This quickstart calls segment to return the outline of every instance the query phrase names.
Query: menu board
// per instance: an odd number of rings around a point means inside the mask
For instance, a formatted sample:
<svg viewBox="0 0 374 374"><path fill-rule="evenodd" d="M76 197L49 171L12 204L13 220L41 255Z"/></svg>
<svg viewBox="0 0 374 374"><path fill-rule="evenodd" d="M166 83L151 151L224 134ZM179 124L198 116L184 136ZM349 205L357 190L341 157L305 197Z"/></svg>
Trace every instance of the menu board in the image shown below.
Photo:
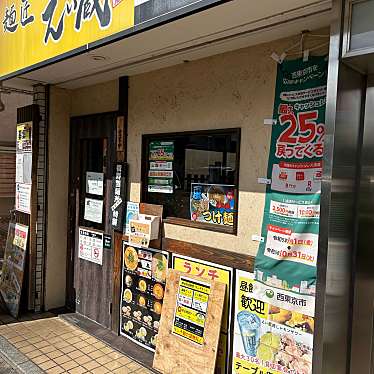
<svg viewBox="0 0 374 374"><path fill-rule="evenodd" d="M129 338L149 350L154 351L156 344L164 295L166 276L169 260L169 256L168 252L147 248L146 249L123 242L123 262L121 304L121 334Z"/></svg>
<svg viewBox="0 0 374 374"><path fill-rule="evenodd" d="M203 345L204 341L204 335L206 316L208 305L209 297L211 289L210 284L185 277L181 277L179 282L173 326L172 333L182 337L200 345Z"/></svg>
<svg viewBox="0 0 374 374"><path fill-rule="evenodd" d="M2 275L0 279L0 292L9 311L13 317L17 318L19 309L25 266L28 234L29 228L26 226L18 224L10 223L9 226L8 234L5 251L2 271Z"/></svg>
<svg viewBox="0 0 374 374"><path fill-rule="evenodd" d="M220 335L215 372L215 374L222 374L227 373L230 368L229 365L229 360L231 348L231 318L232 306L233 268L228 267L205 261L172 253L172 268L184 273L189 276L191 275L199 277L203 280L210 281L216 280L222 283L226 284L226 291L225 298Z"/></svg>
<svg viewBox="0 0 374 374"><path fill-rule="evenodd" d="M152 141L149 145L149 160L148 183L148 192L155 193L161 193L172 194L174 190L173 185L173 179L174 175L173 171L174 149L174 141Z"/></svg>

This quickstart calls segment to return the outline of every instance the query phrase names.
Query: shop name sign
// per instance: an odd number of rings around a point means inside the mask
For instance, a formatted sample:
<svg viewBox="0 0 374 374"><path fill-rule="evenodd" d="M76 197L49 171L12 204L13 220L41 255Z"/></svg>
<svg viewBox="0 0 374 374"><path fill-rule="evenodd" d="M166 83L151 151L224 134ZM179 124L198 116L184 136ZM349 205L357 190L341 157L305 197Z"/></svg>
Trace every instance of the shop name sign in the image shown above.
<svg viewBox="0 0 374 374"><path fill-rule="evenodd" d="M57 57L75 50L86 49L88 44L133 27L134 23L134 0L6 0L0 2L0 18L1 22L0 43L1 50L8 52L2 55L0 66L0 76L5 76L48 60L52 60Z"/></svg>
<svg viewBox="0 0 374 374"><path fill-rule="evenodd" d="M0 80L6 79L28 71L34 68L46 65L91 49L114 39L130 36L135 32L143 31L160 23L178 18L183 14L203 10L205 6L220 5L224 0L117 0L0 0L0 47L2 51L7 51L2 56L0 62Z"/></svg>

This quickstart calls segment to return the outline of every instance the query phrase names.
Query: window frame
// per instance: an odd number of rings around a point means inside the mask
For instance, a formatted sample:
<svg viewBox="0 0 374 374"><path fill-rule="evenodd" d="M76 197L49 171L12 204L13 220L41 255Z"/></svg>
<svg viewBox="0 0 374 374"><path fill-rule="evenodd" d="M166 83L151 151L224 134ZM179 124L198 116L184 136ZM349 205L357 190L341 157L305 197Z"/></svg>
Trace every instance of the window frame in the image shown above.
<svg viewBox="0 0 374 374"><path fill-rule="evenodd" d="M229 128L206 130L187 131L159 133L142 134L141 171L141 202L148 203L147 199L148 193L147 188L148 184L147 179L149 169L148 154L150 142L161 140L168 141L174 139L172 138L195 135L236 135L238 140L236 150L236 160L235 165L236 169L234 185L235 185L235 205L236 217L233 227L229 227L207 223L192 221L186 218L174 217L165 217L163 222L176 225L229 234L233 235L237 235L239 214L238 208L239 204L240 163L241 133L241 128L236 127L234 128Z"/></svg>

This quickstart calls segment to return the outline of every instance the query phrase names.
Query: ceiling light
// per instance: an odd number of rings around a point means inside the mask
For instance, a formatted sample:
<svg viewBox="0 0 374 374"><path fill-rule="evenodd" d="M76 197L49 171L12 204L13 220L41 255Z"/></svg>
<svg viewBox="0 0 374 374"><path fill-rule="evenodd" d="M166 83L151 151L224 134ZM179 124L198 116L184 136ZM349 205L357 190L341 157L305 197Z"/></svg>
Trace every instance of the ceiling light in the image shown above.
<svg viewBox="0 0 374 374"><path fill-rule="evenodd" d="M98 55L91 55L91 59L95 61L104 61L108 59L104 56Z"/></svg>

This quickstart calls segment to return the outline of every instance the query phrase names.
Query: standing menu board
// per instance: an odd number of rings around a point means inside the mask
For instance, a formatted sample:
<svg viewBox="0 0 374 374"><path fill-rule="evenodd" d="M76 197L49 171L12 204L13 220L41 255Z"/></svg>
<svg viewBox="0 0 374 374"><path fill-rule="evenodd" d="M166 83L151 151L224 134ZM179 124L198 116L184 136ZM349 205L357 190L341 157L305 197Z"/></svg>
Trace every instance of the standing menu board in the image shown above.
<svg viewBox="0 0 374 374"><path fill-rule="evenodd" d="M165 296L157 343L157 347L154 358L153 367L164 374L187 373L211 374L215 372L216 363L226 288L226 284L213 280L203 280L196 276L184 274L174 269L169 269L167 277Z"/></svg>
<svg viewBox="0 0 374 374"><path fill-rule="evenodd" d="M18 314L25 267L26 253L29 227L19 224L10 223L9 226L8 234L5 251L1 278L0 283L0 292L9 311L13 317L17 318Z"/></svg>
<svg viewBox="0 0 374 374"><path fill-rule="evenodd" d="M196 343L200 345L204 345L204 336L206 316L208 305L209 297L211 289L210 284L185 277L181 277L179 283L174 320L173 323L172 333Z"/></svg>
<svg viewBox="0 0 374 374"><path fill-rule="evenodd" d="M231 349L231 324L232 302L233 272L233 268L228 267L205 261L189 257L176 254L172 254L172 268L188 275L196 276L203 280L216 280L222 283L226 284L226 290L221 329L215 370L215 374L221 374L228 373L230 369L229 360Z"/></svg>
<svg viewBox="0 0 374 374"><path fill-rule="evenodd" d="M155 350L164 295L167 269L168 269L169 256L167 252L149 248L139 247L123 242L123 258L121 316L121 334L127 337L151 351Z"/></svg>

